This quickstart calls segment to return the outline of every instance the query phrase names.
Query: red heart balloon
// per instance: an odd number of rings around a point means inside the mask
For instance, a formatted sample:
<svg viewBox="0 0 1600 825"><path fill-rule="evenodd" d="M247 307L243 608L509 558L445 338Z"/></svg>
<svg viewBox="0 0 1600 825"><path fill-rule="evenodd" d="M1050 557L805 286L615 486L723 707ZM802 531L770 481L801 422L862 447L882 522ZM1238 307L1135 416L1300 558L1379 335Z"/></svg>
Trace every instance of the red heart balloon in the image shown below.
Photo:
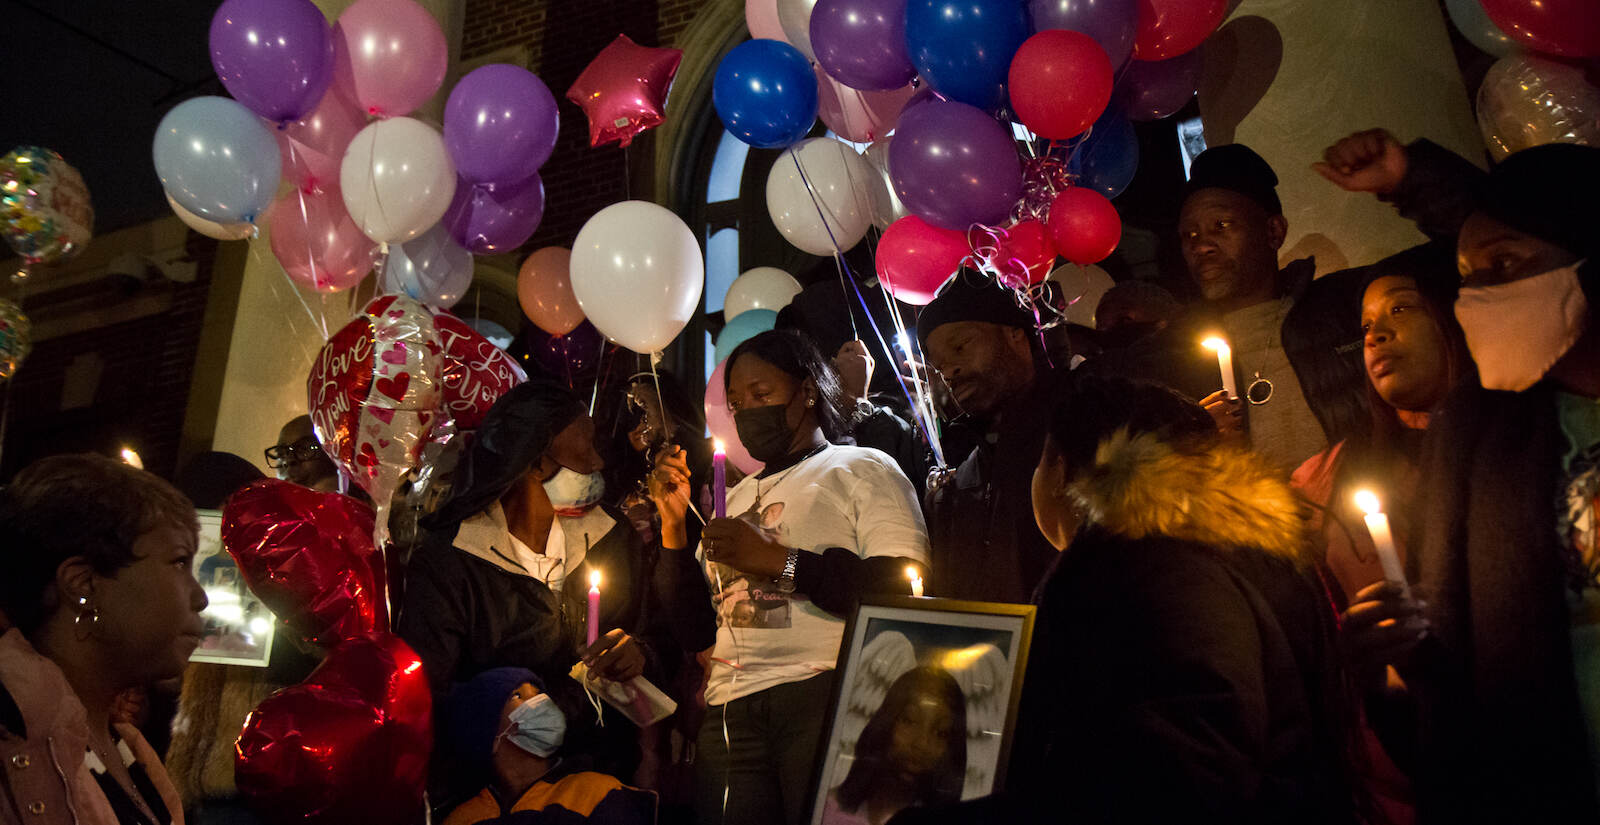
<svg viewBox="0 0 1600 825"><path fill-rule="evenodd" d="M223 509L222 540L252 591L278 616L309 641L325 646L388 626L383 562L373 543L374 514L366 504L348 496L316 491L284 481L269 479L252 483L229 498Z"/></svg>
<svg viewBox="0 0 1600 825"><path fill-rule="evenodd" d="M434 317L435 326L444 350L441 368L444 412L455 420L458 430L476 429L495 401L508 390L526 380L526 373L509 355L448 311L437 311Z"/></svg>
<svg viewBox="0 0 1600 825"><path fill-rule="evenodd" d="M278 691L259 705L246 720L236 746L235 775L237 787L251 808L274 822L325 825L356 823L406 823L420 820L432 738L430 694L419 657L398 636L376 633L348 640L336 647L304 683Z"/></svg>

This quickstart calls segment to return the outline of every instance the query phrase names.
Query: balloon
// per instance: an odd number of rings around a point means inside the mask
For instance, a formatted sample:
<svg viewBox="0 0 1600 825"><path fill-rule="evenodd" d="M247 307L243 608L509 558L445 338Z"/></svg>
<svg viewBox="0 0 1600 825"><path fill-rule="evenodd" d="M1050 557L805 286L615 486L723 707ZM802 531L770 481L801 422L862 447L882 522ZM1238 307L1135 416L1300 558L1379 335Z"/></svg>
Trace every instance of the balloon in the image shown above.
<svg viewBox="0 0 1600 825"><path fill-rule="evenodd" d="M871 205L873 225L880 229L885 229L898 219L910 214L895 192L888 170L889 151L894 137L888 136L871 143L863 156L873 171L868 184L868 192Z"/></svg>
<svg viewBox="0 0 1600 825"><path fill-rule="evenodd" d="M867 91L887 91L907 86L917 74L905 46L905 17L907 0L817 0L811 19L809 34L817 62L832 77L847 87Z"/></svg>
<svg viewBox="0 0 1600 825"><path fill-rule="evenodd" d="M913 65L924 80L947 98L988 110L996 109L1004 101L1007 70L1014 54L1029 34L1026 8L1020 0L908 0L905 28L907 46Z"/></svg>
<svg viewBox="0 0 1600 825"><path fill-rule="evenodd" d="M387 118L409 114L431 98L442 84L448 65L447 42L438 22L429 12L412 0L357 0L339 15L335 28L336 52L336 81L350 89L353 97L370 115Z"/></svg>
<svg viewBox="0 0 1600 825"><path fill-rule="evenodd" d="M965 232L945 229L932 225L915 215L909 215L893 223L883 234L876 251L875 270L884 287L898 300L912 305L925 305L933 299L939 289L962 265L971 254L971 246Z"/></svg>
<svg viewBox="0 0 1600 825"><path fill-rule="evenodd" d="M782 25L778 18L777 0L746 0L745 7L746 22L752 39L766 39L783 41L785 37Z"/></svg>
<svg viewBox="0 0 1600 825"><path fill-rule="evenodd" d="M390 248L381 277L379 293L399 293L430 306L451 307L461 299L473 281L474 267L471 254L452 240L444 226L437 225L418 237Z"/></svg>
<svg viewBox="0 0 1600 825"><path fill-rule="evenodd" d="M748 311L760 309L776 312L789 304L802 290L801 284L788 273L773 267L758 267L746 271L734 280L725 294L723 310L725 319L734 319Z"/></svg>
<svg viewBox="0 0 1600 825"><path fill-rule="evenodd" d="M1120 217L1110 202L1098 192L1080 186L1070 188L1058 196L1051 207L1048 222L1051 237L1059 254L1071 262L1082 265L1099 262L1114 252L1120 240L1121 228Z"/></svg>
<svg viewBox="0 0 1600 825"><path fill-rule="evenodd" d="M1008 79L1011 104L1019 120L1037 135L1050 139L1067 139L1086 130L1104 110L1110 99L1113 83L1112 66L1102 48L1089 36L1078 32L1053 29L1034 34L1019 47L1009 69Z"/></svg>
<svg viewBox="0 0 1600 825"><path fill-rule="evenodd" d="M965 231L972 224L997 224L1006 219L1021 193L1022 169L1010 132L993 118L973 106L955 102L927 102L903 113L890 152L890 173L897 195L910 211L938 227Z"/></svg>
<svg viewBox="0 0 1600 825"><path fill-rule="evenodd" d="M793 46L809 61L816 61L816 55L810 39L810 22L818 0L775 0L778 19L784 33L783 39Z"/></svg>
<svg viewBox="0 0 1600 825"><path fill-rule="evenodd" d="M0 381L8 380L15 374L31 351L31 322L18 305L8 300L0 299Z"/></svg>
<svg viewBox="0 0 1600 825"><path fill-rule="evenodd" d="M774 329L778 313L772 310L756 309L746 311L728 320L716 340L715 346L714 361L718 363L724 362L738 345L760 333Z"/></svg>
<svg viewBox="0 0 1600 825"><path fill-rule="evenodd" d="M367 124L367 119L355 102L346 96L336 87L331 87L311 113L274 131L282 159L284 177L298 187L313 190L337 186L341 162L351 141Z"/></svg>
<svg viewBox="0 0 1600 825"><path fill-rule="evenodd" d="M915 93L915 88L909 85L885 92L863 92L843 85L816 66L819 96L819 114L825 125L841 137L856 142L871 142L883 137L893 130L906 103Z"/></svg>
<svg viewBox="0 0 1600 825"><path fill-rule="evenodd" d="M1495 57L1505 57L1517 48L1517 43L1496 25L1490 18L1479 0L1445 0L1445 8L1450 19L1462 36L1481 50Z"/></svg>
<svg viewBox="0 0 1600 825"><path fill-rule="evenodd" d="M705 395L705 410L708 430L714 438L722 442L728 459L745 474L752 474L760 471L764 464L750 456L739 440L732 413L727 404L725 380L725 373L728 365L725 361L717 364L708 380Z"/></svg>
<svg viewBox="0 0 1600 825"><path fill-rule="evenodd" d="M1008 288L1019 289L1045 281L1056 258L1056 251L1045 224L1039 221L1029 219L1003 229L975 230L968 235L975 255L984 255L996 272L999 281Z"/></svg>
<svg viewBox="0 0 1600 825"><path fill-rule="evenodd" d="M769 173L766 190L767 209L774 225L791 244L812 255L829 256L849 249L862 240L871 224L871 206L867 188L872 174L870 167L853 149L840 141L825 137L805 140L786 151L773 165Z"/></svg>
<svg viewBox="0 0 1600 825"><path fill-rule="evenodd" d="M559 129L557 103L541 79L519 66L492 63L473 70L458 82L448 97L444 113L443 137L460 179L474 183L524 180L537 173L553 152Z"/></svg>
<svg viewBox="0 0 1600 825"><path fill-rule="evenodd" d="M1497 28L1526 48L1570 58L1587 58L1600 57L1600 16L1591 0L1481 0L1484 11Z"/></svg>
<svg viewBox="0 0 1600 825"><path fill-rule="evenodd" d="M374 515L371 507L358 499L336 493L317 491L279 479L262 479L231 495L223 509L221 540L253 593L294 631L313 644L331 646L344 639L388 627L385 566L373 540Z"/></svg>
<svg viewBox="0 0 1600 825"><path fill-rule="evenodd" d="M442 220L456 241L475 254L495 254L513 251L527 242L543 219L545 200L542 178L537 174L525 180L511 183L490 183L468 184L464 181L460 182Z"/></svg>
<svg viewBox="0 0 1600 825"><path fill-rule="evenodd" d="M271 822L335 825L358 822L402 823L421 820L433 733L430 689L419 656L398 637L388 633L375 633L347 640L334 649L305 682L273 693L247 716L235 748L235 777L239 792L250 808Z"/></svg>
<svg viewBox="0 0 1600 825"><path fill-rule="evenodd" d="M281 165L273 136L255 115L232 99L204 95L180 103L161 119L153 144L154 165L163 187L184 208L199 216L219 223L254 222L272 201L281 178Z"/></svg>
<svg viewBox="0 0 1600 825"><path fill-rule="evenodd" d="M580 377L596 366L604 351L609 345L604 336L585 319L567 335L554 336L536 327L530 327L524 332L526 348L533 359L547 374L559 380L565 380L569 386L575 387Z"/></svg>
<svg viewBox="0 0 1600 825"><path fill-rule="evenodd" d="M1477 119L1486 144L1495 159L1499 160L1516 151L1538 145L1559 142L1600 147L1600 90L1587 82L1582 69L1538 56L1519 54L1498 60L1487 72L1479 88L1477 100Z"/></svg>
<svg viewBox="0 0 1600 825"><path fill-rule="evenodd" d="M82 250L91 238L94 216L88 191L80 173L55 152L37 146L19 146L0 159L0 228L9 246L28 263L50 263L69 257Z"/></svg>
<svg viewBox="0 0 1600 825"><path fill-rule="evenodd" d="M663 109L683 55L682 50L639 46L622 33L604 48L589 64L566 93L566 97L584 110L589 122L591 147L614 141L626 148L639 133L663 123Z"/></svg>
<svg viewBox="0 0 1600 825"><path fill-rule="evenodd" d="M1081 32L1093 38L1104 50L1114 68L1119 69L1126 63L1132 52L1138 18L1137 0L1030 0L1029 6L1034 30L1040 32L1051 29L1063 29Z"/></svg>
<svg viewBox="0 0 1600 825"><path fill-rule="evenodd" d="M370 124L355 136L343 159L340 171L340 185L349 214L369 237L381 243L403 242L420 234L441 220L456 190L455 170L439 134L428 126L412 118L396 117ZM360 0L359 5L376 0Z"/></svg>
<svg viewBox="0 0 1600 825"><path fill-rule="evenodd" d="M339 292L357 285L373 267L376 246L346 212L340 192L335 189L317 194L296 189L274 203L267 216L271 231L271 247L274 255L292 280L321 292Z"/></svg>
<svg viewBox="0 0 1600 825"><path fill-rule="evenodd" d="M1133 61L1124 72L1117 89L1119 107L1134 121L1150 121L1167 117L1179 111L1193 98L1197 90L1202 68L1202 49L1194 49L1180 56L1161 61Z"/></svg>
<svg viewBox="0 0 1600 825"><path fill-rule="evenodd" d="M1179 56L1199 46L1221 23L1227 12L1227 0L1138 0L1139 12L1133 55L1136 60L1163 60Z"/></svg>
<svg viewBox="0 0 1600 825"><path fill-rule="evenodd" d="M521 265L517 281L519 303L526 317L541 329L552 335L567 335L583 322L585 317L573 291L570 272L572 250L559 247L545 247L534 252Z"/></svg>
<svg viewBox="0 0 1600 825"><path fill-rule="evenodd" d="M309 0L224 0L213 16L209 31L209 46L212 65L230 95L253 112L277 124L297 120L311 111L329 88L334 68L334 50L329 26L322 12Z"/></svg>
<svg viewBox="0 0 1600 825"><path fill-rule="evenodd" d="M736 46L719 64L713 83L713 102L718 115L729 132L742 141L758 148L780 148L799 140L810 130L816 119L818 103L815 75L805 57L792 46L773 40L751 40Z"/></svg>
<svg viewBox="0 0 1600 825"><path fill-rule="evenodd" d="M506 392L525 381L527 376L522 367L501 349L455 315L441 310L434 313L434 323L443 348L440 372L444 413L452 418L459 430L472 430L478 427L492 405Z"/></svg>
<svg viewBox="0 0 1600 825"><path fill-rule="evenodd" d="M504 350L508 348L515 339L515 335L499 324L489 319L477 318L465 319L466 324L496 346Z"/></svg>
<svg viewBox="0 0 1600 825"><path fill-rule="evenodd" d="M581 227L573 247L571 276L574 293L588 320L610 340L640 353L654 353L671 343L698 308L704 279L703 259L696 238L679 217L666 208L644 201L626 201L605 207Z"/></svg>
<svg viewBox="0 0 1600 825"><path fill-rule="evenodd" d="M238 240L252 237L257 230L252 224L240 222L223 224L204 219L186 210L169 194L164 193L173 212L186 226L202 235L219 240Z"/></svg>
<svg viewBox="0 0 1600 825"><path fill-rule="evenodd" d="M1064 308L1065 321L1092 328L1096 327L1095 313L1102 297L1115 283L1105 270L1095 264L1083 265L1068 263L1057 268L1049 274L1048 280L1057 284Z"/></svg>
<svg viewBox="0 0 1600 825"><path fill-rule="evenodd" d="M1097 120L1088 136L1073 153L1071 168L1078 176L1078 185L1097 191L1109 198L1114 198L1123 192L1133 179L1137 171L1139 158L1139 145L1132 123L1115 108L1110 108Z"/></svg>

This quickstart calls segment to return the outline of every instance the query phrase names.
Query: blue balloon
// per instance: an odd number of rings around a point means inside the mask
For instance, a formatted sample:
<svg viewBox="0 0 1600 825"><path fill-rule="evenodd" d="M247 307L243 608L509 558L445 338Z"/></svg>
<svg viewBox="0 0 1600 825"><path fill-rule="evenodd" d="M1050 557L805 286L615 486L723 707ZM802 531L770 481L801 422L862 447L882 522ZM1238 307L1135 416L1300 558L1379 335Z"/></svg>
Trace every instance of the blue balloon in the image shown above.
<svg viewBox="0 0 1600 825"><path fill-rule="evenodd" d="M921 77L938 92L947 98L993 112L1004 102L1007 77L1012 57L1031 32L1025 4L1020 0L910 0L907 6L906 39L911 60Z"/></svg>
<svg viewBox="0 0 1600 825"><path fill-rule="evenodd" d="M272 201L281 177L281 162L274 136L255 114L236 101L225 97L206 96L187 100L171 110L160 122L153 144L153 162L164 189L185 209L211 221L226 223L253 222Z"/></svg>
<svg viewBox="0 0 1600 825"><path fill-rule="evenodd" d="M728 132L740 140L758 148L783 148L803 138L813 126L818 112L818 89L816 76L804 55L793 46L778 40L756 39L740 44L725 56L718 67L713 85L713 104Z"/></svg>
<svg viewBox="0 0 1600 825"><path fill-rule="evenodd" d="M719 364L726 360L738 345L762 332L774 329L778 314L773 310L751 309L743 312L728 321L717 338L714 349L714 360Z"/></svg>
<svg viewBox="0 0 1600 825"><path fill-rule="evenodd" d="M1109 198L1114 198L1122 193L1132 181L1138 168L1139 147L1133 124L1120 110L1113 106L1108 108L1092 126L1088 136L1074 152L1068 170L1079 175L1079 185L1095 190Z"/></svg>

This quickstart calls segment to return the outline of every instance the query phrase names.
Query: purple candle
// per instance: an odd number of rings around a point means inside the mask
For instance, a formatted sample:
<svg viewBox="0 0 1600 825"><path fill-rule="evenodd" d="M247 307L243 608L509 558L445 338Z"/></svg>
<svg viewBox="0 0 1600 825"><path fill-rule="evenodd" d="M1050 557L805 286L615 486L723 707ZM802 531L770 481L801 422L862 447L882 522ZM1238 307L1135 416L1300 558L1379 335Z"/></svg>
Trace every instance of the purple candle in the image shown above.
<svg viewBox="0 0 1600 825"><path fill-rule="evenodd" d="M588 592L587 611L587 644L593 646L599 637L600 612L600 593L599 586L602 574L597 570L592 570L589 575L590 587Z"/></svg>
<svg viewBox="0 0 1600 825"><path fill-rule="evenodd" d="M715 443L713 462L713 494L714 518L726 518L726 453L724 443L718 439Z"/></svg>

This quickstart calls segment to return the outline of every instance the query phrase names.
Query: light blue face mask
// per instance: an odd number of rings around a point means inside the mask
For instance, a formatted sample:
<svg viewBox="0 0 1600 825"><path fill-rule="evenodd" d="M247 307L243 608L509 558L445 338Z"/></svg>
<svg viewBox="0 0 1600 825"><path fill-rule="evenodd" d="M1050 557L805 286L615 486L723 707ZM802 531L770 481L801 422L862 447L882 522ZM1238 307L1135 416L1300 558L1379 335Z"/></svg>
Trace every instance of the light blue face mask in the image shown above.
<svg viewBox="0 0 1600 825"><path fill-rule="evenodd" d="M542 758L553 756L563 743L566 731L566 722L564 714L548 695L541 693L513 709L509 716L510 726L503 736L514 745L531 754Z"/></svg>
<svg viewBox="0 0 1600 825"><path fill-rule="evenodd" d="M600 501L605 491L604 476L600 473L581 474L562 465L554 476L542 483L557 515L580 515Z"/></svg>

